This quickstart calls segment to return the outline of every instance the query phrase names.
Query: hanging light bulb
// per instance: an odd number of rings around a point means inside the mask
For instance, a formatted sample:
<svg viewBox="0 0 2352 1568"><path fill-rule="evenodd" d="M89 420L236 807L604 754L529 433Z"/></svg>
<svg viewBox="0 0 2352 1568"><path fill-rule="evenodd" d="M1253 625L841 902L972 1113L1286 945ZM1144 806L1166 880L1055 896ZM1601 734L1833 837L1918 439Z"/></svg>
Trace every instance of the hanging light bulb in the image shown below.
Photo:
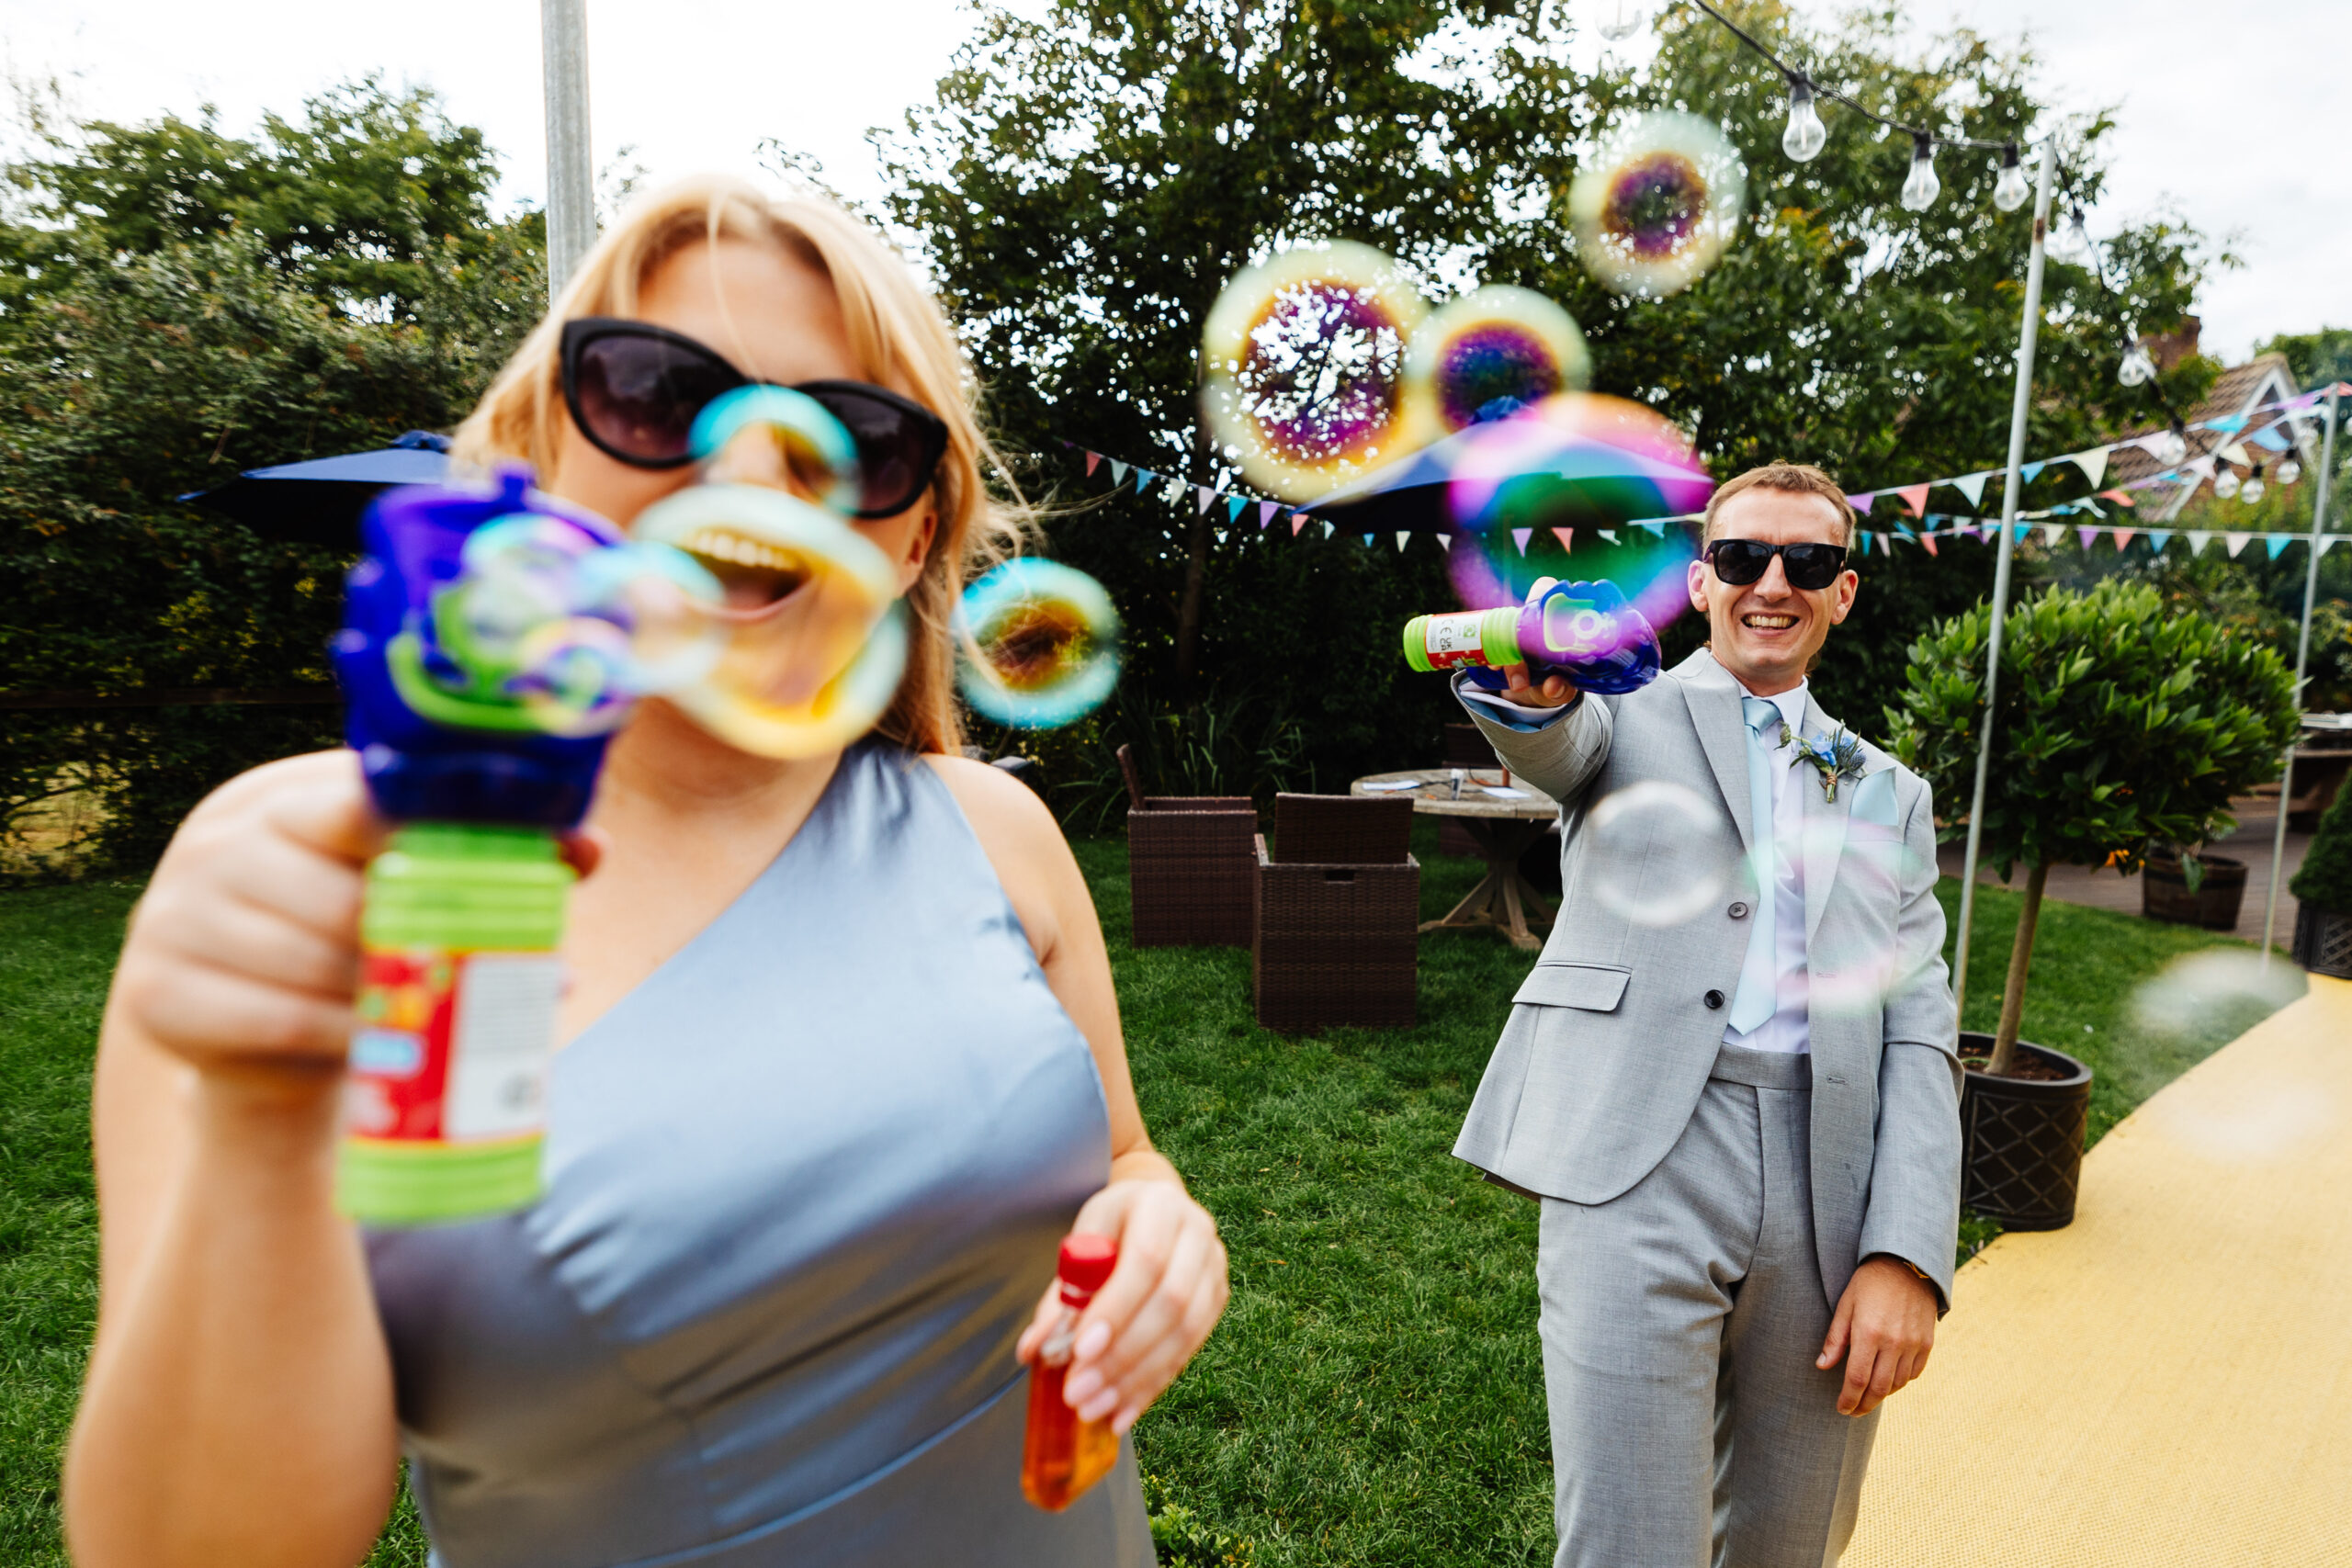
<svg viewBox="0 0 2352 1568"><path fill-rule="evenodd" d="M2028 200L2030 193L2016 144L2011 142L2004 148L2002 165L1994 188L1993 198L1996 209L2003 212L2016 211Z"/></svg>
<svg viewBox="0 0 2352 1568"><path fill-rule="evenodd" d="M2145 384L2156 376L2156 367L2144 345L2135 342L2121 360L2118 373L2120 381L2127 388L2136 388Z"/></svg>
<svg viewBox="0 0 2352 1568"><path fill-rule="evenodd" d="M2234 469L2226 466L2218 468L2211 482L2213 491L2217 498L2227 500L2237 494L2240 489L2240 480Z"/></svg>
<svg viewBox="0 0 2352 1568"><path fill-rule="evenodd" d="M2177 467L2186 460L2188 448L2185 434L2180 426L2177 423L2159 438L2159 442L2152 455L2164 468L2170 469Z"/></svg>
<svg viewBox="0 0 2352 1568"><path fill-rule="evenodd" d="M2090 254L2091 243L2080 207L2075 207L2071 212L2066 221L2056 227L2046 243L2046 254L2052 259L2077 265Z"/></svg>
<svg viewBox="0 0 2352 1568"><path fill-rule="evenodd" d="M1914 211L1926 211L1934 202L1940 191L1940 183L1933 166L1933 140L1925 132L1915 132L1915 154L1910 170L1900 190L1899 200L1904 209Z"/></svg>
<svg viewBox="0 0 2352 1568"><path fill-rule="evenodd" d="M1789 116L1782 141L1784 154L1799 163L1810 162L1826 146L1826 131L1815 106L1815 92L1809 81L1801 76L1792 76L1789 85Z"/></svg>
<svg viewBox="0 0 2352 1568"><path fill-rule="evenodd" d="M2249 505L2260 502L2266 490L2261 468L2258 464L2239 487L2238 499L2243 502Z"/></svg>
<svg viewBox="0 0 2352 1568"><path fill-rule="evenodd" d="M2278 484L2290 486L2298 482L2302 471L2301 465L2296 457L2290 456L2281 459L2275 467L2275 478Z"/></svg>
<svg viewBox="0 0 2352 1568"><path fill-rule="evenodd" d="M1632 0L1617 0L1609 18L1598 24L1598 30L1603 39L1611 42L1622 41L1640 28L1645 19L1645 7Z"/></svg>

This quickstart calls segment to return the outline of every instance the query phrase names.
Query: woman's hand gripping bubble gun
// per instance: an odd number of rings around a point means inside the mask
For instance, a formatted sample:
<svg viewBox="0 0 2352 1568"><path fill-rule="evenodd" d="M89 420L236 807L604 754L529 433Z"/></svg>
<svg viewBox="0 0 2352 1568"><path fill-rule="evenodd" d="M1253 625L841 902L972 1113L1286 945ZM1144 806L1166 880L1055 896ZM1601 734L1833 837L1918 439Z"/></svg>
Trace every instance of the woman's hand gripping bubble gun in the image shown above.
<svg viewBox="0 0 2352 1568"><path fill-rule="evenodd" d="M1504 691L1508 683L1501 670L1524 663L1532 682L1555 672L1583 691L1614 695L1633 692L1655 679L1661 669L1657 638L1645 617L1607 581L1563 583L1549 577L1537 580L1521 606L1417 616L1408 623L1403 637L1405 658L1414 670L1427 671L1462 669L1471 682L1489 691Z"/></svg>
<svg viewBox="0 0 2352 1568"><path fill-rule="evenodd" d="M558 840L586 813L608 738L639 698L699 682L723 651L709 613L721 591L707 572L676 549L627 541L605 520L533 491L520 466L502 470L493 490L405 486L380 498L362 524L366 555L348 576L345 626L334 643L334 664L349 703L347 731L378 808L400 825L368 869L362 921L363 967L337 1174L339 1206L369 1224L416 1224L463 1219L526 1206L539 1194L545 1082L561 979L558 952L571 882Z"/></svg>

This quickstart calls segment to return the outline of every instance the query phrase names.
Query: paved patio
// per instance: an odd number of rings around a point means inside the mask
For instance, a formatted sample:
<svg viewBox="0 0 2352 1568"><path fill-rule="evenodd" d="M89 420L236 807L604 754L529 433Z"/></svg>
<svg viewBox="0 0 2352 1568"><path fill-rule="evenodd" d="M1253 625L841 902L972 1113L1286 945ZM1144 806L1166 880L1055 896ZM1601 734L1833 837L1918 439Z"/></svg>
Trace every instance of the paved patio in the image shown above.
<svg viewBox="0 0 2352 1568"><path fill-rule="evenodd" d="M2234 935L2257 943L2261 941L2277 817L2275 796L2253 796L2233 801L2240 823L2236 832L2211 846L2214 852L2246 862L2248 883ZM2065 902L2139 915L2142 911L2142 891L2138 875L2123 876L2112 870L2061 865L2051 869L2044 896ZM2301 863L2312 835L2290 829L2287 837L2274 942L2282 948L2292 941L2298 902L2286 886ZM1958 876L1963 864L1964 840L1942 846L1938 859L1945 874ZM1979 865L1979 884L2022 889L2026 876L2023 866L2013 867L2013 880L2004 885L1991 867Z"/></svg>

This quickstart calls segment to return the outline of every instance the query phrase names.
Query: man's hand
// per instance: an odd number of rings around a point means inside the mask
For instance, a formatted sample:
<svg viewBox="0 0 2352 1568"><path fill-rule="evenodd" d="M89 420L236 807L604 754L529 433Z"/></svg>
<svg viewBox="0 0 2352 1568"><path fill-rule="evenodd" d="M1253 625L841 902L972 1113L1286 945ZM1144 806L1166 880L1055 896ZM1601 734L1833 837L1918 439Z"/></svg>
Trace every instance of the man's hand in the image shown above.
<svg viewBox="0 0 2352 1568"><path fill-rule="evenodd" d="M1826 1371L1845 1357L1848 1371L1837 1402L1840 1414L1864 1416L1920 1374L1928 1361L1935 1334L1938 1303L1934 1289L1904 1262L1881 1255L1865 1260L1856 1269L1838 1305L1815 1366Z"/></svg>
<svg viewBox="0 0 2352 1568"><path fill-rule="evenodd" d="M1497 694L1517 705L1539 708L1555 708L1573 703L1582 693L1558 672L1549 673L1540 684L1531 683L1526 664L1521 663L1502 667L1507 687Z"/></svg>

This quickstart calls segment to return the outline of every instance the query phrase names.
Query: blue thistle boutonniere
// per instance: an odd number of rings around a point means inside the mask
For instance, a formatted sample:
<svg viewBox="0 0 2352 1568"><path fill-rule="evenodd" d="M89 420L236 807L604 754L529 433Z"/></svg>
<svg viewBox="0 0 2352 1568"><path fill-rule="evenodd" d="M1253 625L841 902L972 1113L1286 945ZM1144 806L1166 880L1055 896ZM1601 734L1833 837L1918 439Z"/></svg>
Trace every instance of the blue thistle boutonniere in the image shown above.
<svg viewBox="0 0 2352 1568"><path fill-rule="evenodd" d="M1794 739L1798 754L1792 764L1810 763L1819 774L1826 803L1835 804L1839 782L1860 777L1864 767L1860 740L1841 728L1832 737L1796 738L1784 723L1781 737L1783 746Z"/></svg>

